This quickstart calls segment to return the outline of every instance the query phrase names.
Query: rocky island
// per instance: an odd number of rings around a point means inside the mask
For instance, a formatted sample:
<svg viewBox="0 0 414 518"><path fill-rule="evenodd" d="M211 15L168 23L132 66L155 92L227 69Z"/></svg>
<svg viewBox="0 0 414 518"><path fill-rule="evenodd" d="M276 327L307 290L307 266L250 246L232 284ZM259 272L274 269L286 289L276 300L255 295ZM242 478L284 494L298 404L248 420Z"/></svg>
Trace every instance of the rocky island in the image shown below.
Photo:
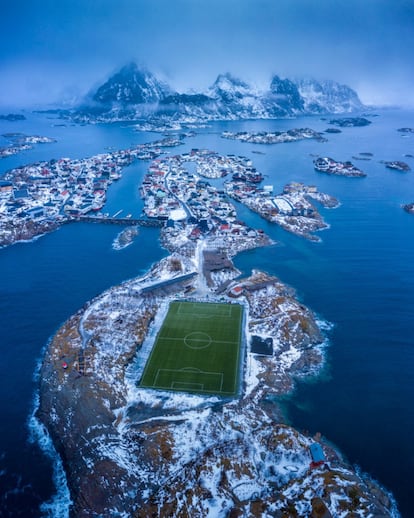
<svg viewBox="0 0 414 518"><path fill-rule="evenodd" d="M7 133L2 135L4 137L12 143L12 145L5 147L0 147L0 158L5 158L33 148L33 145L38 144L52 143L57 141L54 139L49 137L36 135L32 136L28 136L20 133Z"/></svg>
<svg viewBox="0 0 414 518"><path fill-rule="evenodd" d="M333 175L352 177L365 177L366 174L355 166L349 161L343 162L336 161L329 157L319 157L313 161L315 170L325 173Z"/></svg>
<svg viewBox="0 0 414 518"><path fill-rule="evenodd" d="M240 280L232 262L207 238L188 248L189 242L181 244L177 251L155 265L147 275L110 289L89 303L62 326L48 346L41 372L39 418L47 428L63 461L72 498L72 515L77 516L105 516L124 515L140 517L157 516L259 516L266 514L285 516L333 516L356 512L360 516L391 515L393 504L389 496L367 477L344 462L340 455L319 437L309 437L286 425L276 405L269 405L267 397L291 391L294 377L315 373L322 363L325 340L315 315L295 299L294 290L259 270ZM248 314L243 333L244 353L241 359L242 377L238 396L232 399L170 391L141 388L138 384L169 302L173 300L202 300L231 304L235 297L243 304ZM253 335L271 341L271 350L265 355L255 353L250 345ZM314 462L315 447L324 460Z"/></svg>
<svg viewBox="0 0 414 518"><path fill-rule="evenodd" d="M290 142L306 139L314 139L320 142L326 142L326 140L322 135L322 134L310 128L302 128L298 129L292 129L285 131L263 132L258 132L254 133L245 131L236 133L228 131L222 133L222 138L237 140L244 142L259 144L272 144Z"/></svg>
<svg viewBox="0 0 414 518"><path fill-rule="evenodd" d="M134 239L138 236L139 232L137 226L128 226L119 233L114 240L112 246L113 250L121 250L127 247L133 243Z"/></svg>
<svg viewBox="0 0 414 518"><path fill-rule="evenodd" d="M385 164L386 168L400 171L405 172L411 171L411 169L409 165L405 162L401 161L384 161L383 163Z"/></svg>
<svg viewBox="0 0 414 518"><path fill-rule="evenodd" d="M414 202L412 203L410 203L403 206L403 209L407 212L411 214L414 214Z"/></svg>
<svg viewBox="0 0 414 518"><path fill-rule="evenodd" d="M330 120L329 123L340 127L361 127L366 126L371 124L371 121L370 121L364 117L345 117L343 118L339 118Z"/></svg>
<svg viewBox="0 0 414 518"><path fill-rule="evenodd" d="M319 237L312 233L329 227L309 199L317 201L323 206L329 208L336 208L339 204L337 199L324 193L319 192L315 186L309 186L296 182L291 182L284 187L283 192L276 196L273 195L273 186L266 186L259 188L246 182L235 179L225 184L226 192L230 197L235 199L259 214L265 219L280 226L288 231L312 241L320 241Z"/></svg>

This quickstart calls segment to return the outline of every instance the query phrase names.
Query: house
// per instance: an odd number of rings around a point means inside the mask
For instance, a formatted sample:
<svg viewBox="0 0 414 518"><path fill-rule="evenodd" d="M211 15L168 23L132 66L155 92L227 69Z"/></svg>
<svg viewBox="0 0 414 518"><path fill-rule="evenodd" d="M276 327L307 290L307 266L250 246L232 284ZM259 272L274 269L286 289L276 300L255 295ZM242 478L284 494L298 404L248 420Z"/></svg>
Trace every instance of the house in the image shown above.
<svg viewBox="0 0 414 518"><path fill-rule="evenodd" d="M228 295L235 298L240 297L243 293L244 289L243 286L239 285L235 285L237 286L232 287L229 292Z"/></svg>
<svg viewBox="0 0 414 518"><path fill-rule="evenodd" d="M33 220L40 219L44 217L45 215L43 206L38 206L40 207L34 207L26 210L25 212L28 217Z"/></svg>
<svg viewBox="0 0 414 518"><path fill-rule="evenodd" d="M5 181L0 181L0 196L3 197L8 197L13 191L13 185L11 182Z"/></svg>
<svg viewBox="0 0 414 518"><path fill-rule="evenodd" d="M13 198L16 200L21 200L25 198L29 198L29 193L27 189L15 189L17 190L13 191Z"/></svg>
<svg viewBox="0 0 414 518"><path fill-rule="evenodd" d="M314 442L309 447L310 453L312 460L310 464L310 468L312 469L322 465L326 462L326 458L320 443Z"/></svg>

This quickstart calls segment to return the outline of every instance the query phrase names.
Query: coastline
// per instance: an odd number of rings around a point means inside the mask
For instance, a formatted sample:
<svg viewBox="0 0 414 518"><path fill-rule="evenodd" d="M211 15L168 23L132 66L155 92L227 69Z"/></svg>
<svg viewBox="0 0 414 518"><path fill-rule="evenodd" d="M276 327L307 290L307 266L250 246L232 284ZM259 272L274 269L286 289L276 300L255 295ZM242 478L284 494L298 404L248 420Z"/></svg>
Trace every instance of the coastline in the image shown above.
<svg viewBox="0 0 414 518"><path fill-rule="evenodd" d="M244 250L274 244L265 234L248 227L236 219L233 206L224 200L219 190L181 166L195 156L198 175L215 179L223 176L223 166L238 167L247 172L252 167L245 157L227 158L205 150L193 150L193 154L158 159L151 163L143 184L144 211L159 211L168 205L178 213L171 223L162 227L160 241L171 254L158 262L141 278L132 279L110 289L89 302L60 328L50 343L41 368L40 401L37 417L47 428L64 465L73 502L72 515L131 512L136 516L187 512L214 507L247 515L260 508L285 513L294 506L300 517L321 509L336 515L342 508L369 517L372 512L398 517L394 501L376 485L371 485L318 436L311 438L286 425L277 407L269 408L267 398L291 392L297 378L314 375L323 365L326 341L313 313L297 300L293 290L265 272L254 270L243 279L230 259ZM236 299L244 302L246 315L242 353L243 366L238 397L232 399L141 388L137 384L163 317L161 313L173 299L230 303ZM323 220L306 198L312 198L329 208L338 206L338 200L317 191L314 187L293 182L285 187L279 211L291 196L296 210L301 205L312 223ZM325 462L314 470L309 448L317 442L325 454ZM254 348L254 338L263 343L272 342L272 352L264 355ZM298 227L300 215L296 213L294 233L306 237L312 226ZM211 218L207 224L201 221L207 212ZM183 223L183 213L191 222ZM194 197L204 201L193 204ZM257 463L258 451L263 462ZM311 492L317 484L319 493ZM157 202L154 193L162 200Z"/></svg>
<svg viewBox="0 0 414 518"><path fill-rule="evenodd" d="M341 460L340 456L322 442L329 468L309 469L309 446L314 440L287 426L265 408L268 395L286 393L292 389L295 376L320 368L324 357L317 349L324 340L311 312L295 300L293 290L267 274L257 271L240 281L237 271L218 271L215 279L221 279L208 292L200 263L201 249L191 258L174 253L154 265L148 274L110 289L90 302L63 325L49 344L41 370L40 404L37 416L47 428L63 461L73 502L72 515L129 512L141 517L153 513L182 513L184 503L190 517L193 501L203 509L211 505L210 492L198 487L197 480L208 478L221 507L251 513L254 508L289 509L293 486L295 502L301 501L304 515L319 506L335 511L339 501L347 502L347 491L357 491L357 501L368 501L366 509L389 510L392 517L392 503L376 485L372 486ZM245 296L249 314L246 320L246 355L241 395L232 400L143 389L136 386L136 364L146 364L140 353L146 337L154 334L162 317L157 311L170 300L186 299L187 279L184 284L179 279L195 269L199 273L190 281L193 288L211 301L223 299L223 293L219 289L224 278L231 281L226 290L241 284L254 289ZM269 357L252 353L248 338L254 333L274 336L275 354ZM210 471L215 458L226 462L226 471L235 479L219 482ZM309 489L318 480L323 480L324 503L309 498ZM272 476L254 462L255 450L261 451L273 468ZM107 346L109 335L112 343L120 343L116 337L123 337L122 349ZM166 295L159 286L175 278ZM276 313L271 304L262 304L271 296L276 303ZM270 490L276 484L279 498L275 501ZM121 307L124 321L116 324ZM174 494L185 494L184 502L175 498ZM106 481L104 492L101 487L102 478ZM80 350L85 364L80 366ZM177 273L177 260L182 266ZM341 483L332 483L332 476ZM141 315L137 320L138 307Z"/></svg>
<svg viewBox="0 0 414 518"><path fill-rule="evenodd" d="M329 236L326 237L328 238L327 241L329 241ZM326 190L328 192L329 192L327 188ZM334 227L333 223L332 226L333 227ZM345 202L344 205L345 207ZM320 428L315 428L318 429Z"/></svg>

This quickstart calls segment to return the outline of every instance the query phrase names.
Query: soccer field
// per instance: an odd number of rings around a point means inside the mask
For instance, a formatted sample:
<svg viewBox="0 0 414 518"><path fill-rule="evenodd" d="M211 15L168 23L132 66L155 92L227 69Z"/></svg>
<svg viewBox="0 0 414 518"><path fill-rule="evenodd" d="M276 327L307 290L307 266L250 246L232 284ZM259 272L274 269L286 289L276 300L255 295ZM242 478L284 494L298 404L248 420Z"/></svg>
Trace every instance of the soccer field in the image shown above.
<svg viewBox="0 0 414 518"><path fill-rule="evenodd" d="M228 396L236 394L238 388L239 370L239 356L242 332L243 308L240 304L231 304L179 302L170 302L168 313L158 334L141 379L140 386L144 387Z"/></svg>

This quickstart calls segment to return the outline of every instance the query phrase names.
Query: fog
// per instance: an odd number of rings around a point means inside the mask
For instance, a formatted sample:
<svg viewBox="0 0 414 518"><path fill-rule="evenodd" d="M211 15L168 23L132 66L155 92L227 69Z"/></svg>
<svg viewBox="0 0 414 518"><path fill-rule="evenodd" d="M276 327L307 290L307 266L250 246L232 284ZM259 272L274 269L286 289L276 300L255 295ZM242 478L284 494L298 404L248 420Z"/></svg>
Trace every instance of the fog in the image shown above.
<svg viewBox="0 0 414 518"><path fill-rule="evenodd" d="M219 72L230 72L260 87L266 87L275 72L282 77L312 77L339 81L355 88L364 103L414 106L412 54L414 49L414 2L409 0L223 0L15 0L3 2L0 23L0 104L4 106L25 106L74 102L126 63L134 60L167 81L179 91L203 90L213 83Z"/></svg>

